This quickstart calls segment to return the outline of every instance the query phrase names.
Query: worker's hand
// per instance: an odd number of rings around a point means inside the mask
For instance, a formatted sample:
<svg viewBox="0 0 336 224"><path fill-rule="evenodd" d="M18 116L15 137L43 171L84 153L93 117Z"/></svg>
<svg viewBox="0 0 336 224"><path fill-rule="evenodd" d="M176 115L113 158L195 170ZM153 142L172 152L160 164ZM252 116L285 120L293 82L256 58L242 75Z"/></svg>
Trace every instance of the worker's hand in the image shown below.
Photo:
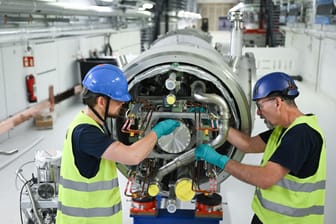
<svg viewBox="0 0 336 224"><path fill-rule="evenodd" d="M208 162L221 168L224 169L225 166L229 159L227 156L219 154L215 149L207 144L200 144L202 145L198 145L195 150L195 156L196 160L203 159Z"/></svg>
<svg viewBox="0 0 336 224"><path fill-rule="evenodd" d="M171 133L179 126L180 126L180 122L171 119L167 119L167 120L162 121L156 124L152 129L156 134L158 139L163 135L167 135Z"/></svg>

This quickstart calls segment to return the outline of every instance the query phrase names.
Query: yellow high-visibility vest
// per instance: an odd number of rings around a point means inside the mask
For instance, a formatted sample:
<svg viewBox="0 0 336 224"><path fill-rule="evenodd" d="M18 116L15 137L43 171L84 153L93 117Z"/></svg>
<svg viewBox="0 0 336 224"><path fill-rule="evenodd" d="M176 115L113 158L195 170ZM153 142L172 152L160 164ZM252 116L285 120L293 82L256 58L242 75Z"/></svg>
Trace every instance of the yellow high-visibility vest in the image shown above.
<svg viewBox="0 0 336 224"><path fill-rule="evenodd" d="M115 162L103 159L101 160L98 172L93 178L87 178L82 176L76 166L72 149L72 135L74 128L80 124L90 124L98 127L103 132L102 128L91 118L82 112L80 112L75 118L69 127L64 144L61 165L58 200L58 206L56 220L56 224L122 224L121 199L117 175L117 171Z"/></svg>
<svg viewBox="0 0 336 224"><path fill-rule="evenodd" d="M255 213L264 224L323 224L324 216L325 193L326 177L326 162L325 141L324 136L318 125L316 115L312 115L310 116L302 116L298 118L287 128L286 132L296 125L303 123L308 125L319 133L323 140L318 169L314 175L306 178L299 178L292 175L288 174L275 185L267 189L261 189L257 187L255 193L252 203L252 208ZM282 140L282 127L276 127L272 133L267 143L261 166L265 166L267 162L280 144Z"/></svg>

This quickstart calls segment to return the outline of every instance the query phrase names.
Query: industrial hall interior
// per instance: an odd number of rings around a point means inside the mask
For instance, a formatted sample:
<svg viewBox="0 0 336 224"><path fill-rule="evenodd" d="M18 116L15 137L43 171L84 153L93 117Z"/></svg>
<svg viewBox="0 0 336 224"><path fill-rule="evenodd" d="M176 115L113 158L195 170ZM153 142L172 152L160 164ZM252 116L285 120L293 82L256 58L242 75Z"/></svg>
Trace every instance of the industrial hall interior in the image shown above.
<svg viewBox="0 0 336 224"><path fill-rule="evenodd" d="M336 219L336 179L333 173L336 169L336 123L333 118L336 113L336 71L332 69L336 56L336 0L34 0L0 0L0 173L1 223L8 224L108 224L172 224L259 224L334 224Z"/></svg>

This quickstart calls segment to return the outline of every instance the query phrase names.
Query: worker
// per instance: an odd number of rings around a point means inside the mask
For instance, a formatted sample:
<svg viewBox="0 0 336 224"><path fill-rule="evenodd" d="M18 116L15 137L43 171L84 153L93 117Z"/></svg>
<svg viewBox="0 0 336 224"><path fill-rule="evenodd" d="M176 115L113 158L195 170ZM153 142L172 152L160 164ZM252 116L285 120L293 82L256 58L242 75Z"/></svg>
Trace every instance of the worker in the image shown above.
<svg viewBox="0 0 336 224"><path fill-rule="evenodd" d="M118 115L123 104L131 100L131 96L128 91L128 84L124 74L117 66L106 64L96 66L89 70L83 80L83 103L87 105L84 111L79 112L70 125L67 131L63 149L59 183L58 206L56 218L56 224L81 224L85 223L102 224L122 224L122 212L120 191L117 176L116 163L121 163L127 165L136 165L146 158L154 147L158 139L162 136L172 133L181 123L171 119L164 120L156 124L144 137L130 145L126 145L110 136L110 132L107 123L107 117L113 117Z"/></svg>
<svg viewBox="0 0 336 224"><path fill-rule="evenodd" d="M324 136L318 124L316 115L310 114L305 114L298 109L294 99L299 95L298 87L290 75L280 72L272 72L260 78L256 83L253 90L253 99L256 103L258 116L273 128L252 137L231 127L228 130L227 141L245 153L263 153L261 165L249 165L238 162L216 152L211 146L204 144L197 146L195 152L196 159L203 159L221 168L226 172L246 183L256 186L252 206L254 213L251 224L285 224L323 224L325 195L326 173L326 157Z"/></svg>

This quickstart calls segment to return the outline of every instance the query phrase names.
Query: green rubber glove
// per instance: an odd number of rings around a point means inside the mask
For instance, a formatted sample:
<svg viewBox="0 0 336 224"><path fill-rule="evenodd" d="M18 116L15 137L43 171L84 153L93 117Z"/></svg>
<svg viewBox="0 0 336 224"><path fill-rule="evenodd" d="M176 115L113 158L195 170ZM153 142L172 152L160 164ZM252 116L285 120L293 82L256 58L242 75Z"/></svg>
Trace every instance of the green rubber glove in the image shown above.
<svg viewBox="0 0 336 224"><path fill-rule="evenodd" d="M180 126L180 122L171 119L167 119L167 120L162 121L156 124L152 129L156 134L158 139L163 135L167 135L171 133L179 126Z"/></svg>
<svg viewBox="0 0 336 224"><path fill-rule="evenodd" d="M196 160L203 159L208 162L221 168L224 169L225 166L229 160L230 159L226 156L218 153L214 148L207 144L200 144L202 145L198 145L195 150L195 156Z"/></svg>

